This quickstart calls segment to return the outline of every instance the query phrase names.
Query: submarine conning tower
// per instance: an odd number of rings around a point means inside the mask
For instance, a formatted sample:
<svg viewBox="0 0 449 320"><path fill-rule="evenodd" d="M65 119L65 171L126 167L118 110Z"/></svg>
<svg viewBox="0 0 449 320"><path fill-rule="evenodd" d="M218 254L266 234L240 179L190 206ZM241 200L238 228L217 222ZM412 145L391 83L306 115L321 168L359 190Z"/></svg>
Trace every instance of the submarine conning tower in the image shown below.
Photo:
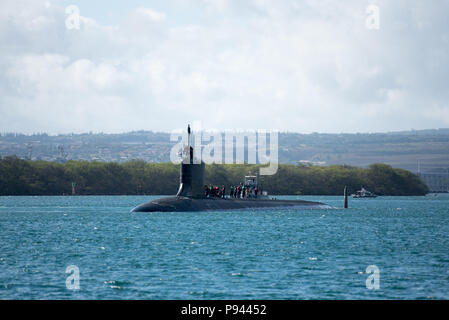
<svg viewBox="0 0 449 320"><path fill-rule="evenodd" d="M180 166L180 183L178 191L176 196L180 196L196 198L204 198L204 177L205 165L203 161L199 163L194 163L194 150L191 144L190 135L191 137L191 130L189 124L187 129L188 135L188 144L183 155L182 160Z"/></svg>

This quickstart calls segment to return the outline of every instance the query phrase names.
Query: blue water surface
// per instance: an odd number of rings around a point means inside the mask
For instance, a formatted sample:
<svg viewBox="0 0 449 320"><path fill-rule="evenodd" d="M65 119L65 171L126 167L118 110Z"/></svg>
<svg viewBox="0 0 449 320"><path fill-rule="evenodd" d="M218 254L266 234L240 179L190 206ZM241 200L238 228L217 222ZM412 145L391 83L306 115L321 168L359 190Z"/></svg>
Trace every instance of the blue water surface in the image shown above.
<svg viewBox="0 0 449 320"><path fill-rule="evenodd" d="M420 197L379 197L375 199L350 199L350 209L342 209L342 197L317 196L297 197L280 197L324 202L336 208L319 210L287 209L168 213L129 213L134 206L158 197L128 196L0 197L0 299L449 299L449 194ZM68 290L66 268L71 265L78 266L80 275L80 290ZM366 268L374 264L379 270L379 289L368 289Z"/></svg>

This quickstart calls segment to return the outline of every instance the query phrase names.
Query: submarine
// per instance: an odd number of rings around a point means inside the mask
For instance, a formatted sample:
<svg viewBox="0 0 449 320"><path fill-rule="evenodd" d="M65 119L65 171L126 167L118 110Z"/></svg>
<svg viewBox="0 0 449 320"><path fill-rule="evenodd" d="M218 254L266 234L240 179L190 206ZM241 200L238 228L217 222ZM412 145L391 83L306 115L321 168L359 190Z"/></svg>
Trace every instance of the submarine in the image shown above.
<svg viewBox="0 0 449 320"><path fill-rule="evenodd" d="M188 144L183 153L184 155L180 165L180 182L178 191L176 196L165 197L148 202L137 206L130 212L178 212L201 211L230 210L265 208L287 208L291 207L307 209L325 209L332 208L324 203L300 200L284 200L272 199L268 197L266 192L256 197L240 198L228 198L222 197L206 196L204 188L204 181L205 163L202 161L194 161L194 151L190 141L191 130L189 124L187 129L188 137ZM245 176L245 186L257 186L257 176Z"/></svg>

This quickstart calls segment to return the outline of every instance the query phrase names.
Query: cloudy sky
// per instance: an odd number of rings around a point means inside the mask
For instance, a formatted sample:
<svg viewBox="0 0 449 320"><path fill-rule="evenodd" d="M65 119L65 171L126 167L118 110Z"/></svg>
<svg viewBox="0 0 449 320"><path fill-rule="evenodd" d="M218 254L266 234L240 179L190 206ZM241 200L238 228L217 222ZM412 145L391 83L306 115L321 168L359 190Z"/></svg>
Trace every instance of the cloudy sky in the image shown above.
<svg viewBox="0 0 449 320"><path fill-rule="evenodd" d="M199 120L205 128L227 129L254 128L301 132L374 132L449 127L449 1L399 0L390 1L372 0L321 1L317 0L220 0L124 1L0 0L0 132L47 132L52 133L85 132L122 132L136 130L168 131L184 127L187 122ZM379 8L379 29L367 28L367 8L372 3ZM73 19L65 10L70 5L76 5L80 12L79 29L73 28Z"/></svg>

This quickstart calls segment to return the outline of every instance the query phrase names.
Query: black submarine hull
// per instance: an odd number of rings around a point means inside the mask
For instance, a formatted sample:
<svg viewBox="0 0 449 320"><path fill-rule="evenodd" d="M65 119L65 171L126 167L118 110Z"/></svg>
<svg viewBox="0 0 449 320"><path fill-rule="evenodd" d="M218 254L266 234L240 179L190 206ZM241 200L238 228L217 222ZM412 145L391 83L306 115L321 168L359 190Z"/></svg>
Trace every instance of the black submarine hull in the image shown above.
<svg viewBox="0 0 449 320"><path fill-rule="evenodd" d="M329 206L323 203L300 200L286 200L264 199L247 199L225 198L195 198L179 196L173 196L155 200L147 203L142 204L134 208L131 212L178 212L201 211L230 210L265 208L285 208L292 207L310 209L323 209L330 208Z"/></svg>

